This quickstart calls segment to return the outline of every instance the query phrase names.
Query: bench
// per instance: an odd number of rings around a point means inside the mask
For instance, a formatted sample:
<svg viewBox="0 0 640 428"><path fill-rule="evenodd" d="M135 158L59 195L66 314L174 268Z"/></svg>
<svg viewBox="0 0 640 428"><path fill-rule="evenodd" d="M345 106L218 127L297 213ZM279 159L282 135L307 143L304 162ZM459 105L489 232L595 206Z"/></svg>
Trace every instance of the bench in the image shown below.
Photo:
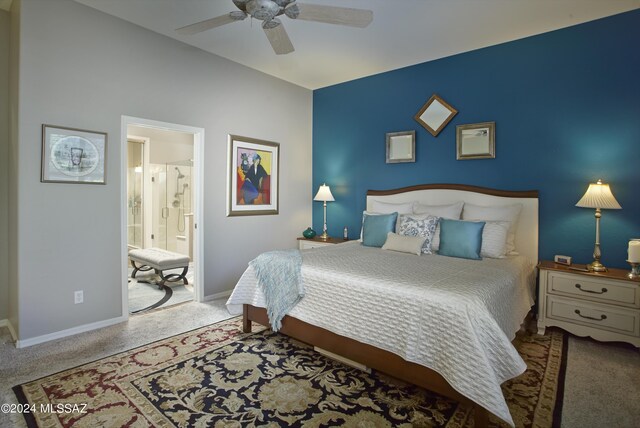
<svg viewBox="0 0 640 428"><path fill-rule="evenodd" d="M129 250L129 257L133 270L130 278L135 278L138 271L148 271L152 269L160 276L161 280L158 284L158 288L162 289L166 281L175 282L182 280L185 285L189 283L186 277L190 260L189 256L157 248L150 248L146 249L141 249ZM174 273L165 276L163 271L178 268L184 269L180 274Z"/></svg>

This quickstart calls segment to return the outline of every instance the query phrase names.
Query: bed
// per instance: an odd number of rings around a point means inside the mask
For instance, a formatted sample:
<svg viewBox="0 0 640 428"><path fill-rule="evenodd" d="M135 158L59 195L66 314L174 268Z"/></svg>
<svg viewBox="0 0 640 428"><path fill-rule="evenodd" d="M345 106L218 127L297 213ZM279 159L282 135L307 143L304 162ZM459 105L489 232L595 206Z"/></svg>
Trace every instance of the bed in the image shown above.
<svg viewBox="0 0 640 428"><path fill-rule="evenodd" d="M385 204L401 205L405 203L439 206L461 202L470 206L522 206L513 231L518 254L499 259L468 260L438 255L417 256L367 247L356 241L303 252L302 276L306 295L282 320L281 333L475 407L475 426L487 426L488 411L513 426L513 422L500 388L501 383L522 373L527 368L511 342L534 301L535 268L538 250L538 200L536 191L505 191L453 184L430 184L391 190L367 192L367 211ZM251 266L242 276L227 303L230 313L243 313L244 331L250 331L252 321L269 326L264 297Z"/></svg>

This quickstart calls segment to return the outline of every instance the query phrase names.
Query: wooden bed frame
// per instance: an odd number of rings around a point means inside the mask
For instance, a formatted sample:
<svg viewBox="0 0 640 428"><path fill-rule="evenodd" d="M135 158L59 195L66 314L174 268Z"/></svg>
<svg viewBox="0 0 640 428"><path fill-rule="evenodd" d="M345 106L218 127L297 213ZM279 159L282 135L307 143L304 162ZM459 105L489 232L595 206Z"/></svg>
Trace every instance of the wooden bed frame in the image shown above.
<svg viewBox="0 0 640 428"><path fill-rule="evenodd" d="M283 318L280 332L293 338L344 357L399 379L445 396L474 408L474 427L487 427L489 411L458 392L437 372L421 365L407 361L395 354L355 340L342 336L287 315ZM484 199L495 205L514 203L514 198L532 202L523 206L524 222L519 220L516 243L524 244L521 231L526 231L527 237L535 237L529 244L534 247L520 252L530 257L534 254L537 262L538 244L537 240L538 206L538 191L505 191L465 185L451 184L430 184L383 191L371 190L367 192L367 209L372 199L396 203L414 200L425 204L438 205L459 201L463 201L481 205ZM269 321L266 309L243 304L243 329L245 333L251 332L253 322L269 327ZM433 198L423 197L436 190ZM535 223L535 230L531 232L531 225ZM479 198L474 195L487 195Z"/></svg>

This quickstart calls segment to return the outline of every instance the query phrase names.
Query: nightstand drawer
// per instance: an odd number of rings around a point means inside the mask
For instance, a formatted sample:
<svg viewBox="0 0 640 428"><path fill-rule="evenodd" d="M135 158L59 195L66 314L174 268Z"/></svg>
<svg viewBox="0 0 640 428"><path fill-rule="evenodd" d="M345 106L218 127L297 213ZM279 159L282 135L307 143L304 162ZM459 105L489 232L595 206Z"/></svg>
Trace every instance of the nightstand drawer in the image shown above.
<svg viewBox="0 0 640 428"><path fill-rule="evenodd" d="M303 250L306 249L310 249L334 245L333 243L327 242L321 242L310 240L300 240L299 243L299 249Z"/></svg>
<svg viewBox="0 0 640 428"><path fill-rule="evenodd" d="M640 336L640 314L634 310L627 310L623 308L569 299L557 296L547 296L546 309L546 318L562 320L584 325L592 326L601 329L634 336Z"/></svg>
<svg viewBox="0 0 640 428"><path fill-rule="evenodd" d="M635 307L640 307L640 287L634 283L612 280L604 278L592 278L586 275L582 275L568 274L556 272L550 272L547 285L547 292L551 294L555 294L575 296L588 300L605 303L622 304Z"/></svg>

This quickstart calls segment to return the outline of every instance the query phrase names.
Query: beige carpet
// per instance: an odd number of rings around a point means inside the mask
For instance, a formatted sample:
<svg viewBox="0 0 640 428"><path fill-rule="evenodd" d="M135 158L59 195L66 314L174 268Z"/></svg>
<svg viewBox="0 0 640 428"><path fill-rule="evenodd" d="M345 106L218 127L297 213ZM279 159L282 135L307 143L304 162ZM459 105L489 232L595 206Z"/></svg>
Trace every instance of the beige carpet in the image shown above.
<svg viewBox="0 0 640 428"><path fill-rule="evenodd" d="M312 426L358 425L375 426L407 426L466 427L472 423L470 409L438 395L375 373L370 375L321 356L304 344L268 331L245 335L241 333L238 318L172 337L28 383L16 388L16 393L23 403L33 405L40 410L26 415L30 426L254 426L268 424L275 426L297 425ZM521 334L514 344L528 364L527 372L503 385L504 393L517 426L550 427L563 371L563 334L551 331L547 336ZM496 420L491 420L492 426L505 426ZM69 408L70 412L50 411Z"/></svg>

